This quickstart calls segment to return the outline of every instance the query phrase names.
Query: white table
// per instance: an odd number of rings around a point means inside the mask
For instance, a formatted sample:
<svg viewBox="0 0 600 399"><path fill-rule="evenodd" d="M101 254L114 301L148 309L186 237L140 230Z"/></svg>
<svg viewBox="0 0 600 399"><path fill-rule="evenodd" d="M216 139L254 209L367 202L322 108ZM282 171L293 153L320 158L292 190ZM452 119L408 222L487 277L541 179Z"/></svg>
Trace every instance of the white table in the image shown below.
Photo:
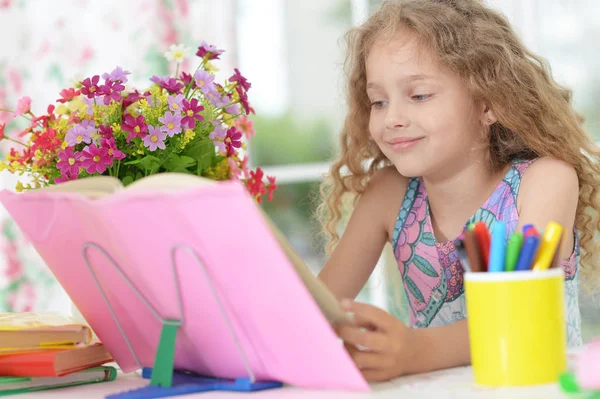
<svg viewBox="0 0 600 399"><path fill-rule="evenodd" d="M520 388L500 388L494 389L474 386L471 367L461 367L412 376L402 377L389 382L372 384L372 391L367 393L342 392L338 391L310 391L287 387L248 394L249 393L217 392L209 392L179 396L178 398L197 399L201 398L236 399L297 399L312 398L335 399L422 399L458 398L462 399L475 398L545 399L566 398L557 384ZM14 396L15 399L25 398L30 399L101 399L107 395L133 389L147 385L149 381L143 379L136 373L120 374L115 381L32 393Z"/></svg>

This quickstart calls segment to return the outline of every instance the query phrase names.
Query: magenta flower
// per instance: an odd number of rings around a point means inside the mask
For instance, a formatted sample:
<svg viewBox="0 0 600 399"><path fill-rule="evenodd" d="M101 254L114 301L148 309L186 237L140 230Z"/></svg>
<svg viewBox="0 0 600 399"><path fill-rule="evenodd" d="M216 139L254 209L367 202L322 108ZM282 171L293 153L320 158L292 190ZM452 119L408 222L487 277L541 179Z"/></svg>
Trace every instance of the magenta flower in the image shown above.
<svg viewBox="0 0 600 399"><path fill-rule="evenodd" d="M144 145L151 151L155 151L157 148L166 149L164 141L166 138L167 134L161 130L161 128L157 126L149 126L149 133L143 140Z"/></svg>
<svg viewBox="0 0 600 399"><path fill-rule="evenodd" d="M106 73L102 74L102 78L106 80L110 80L114 82L125 83L127 83L128 79L126 75L127 75L131 74L129 73L131 72L123 70L121 67L117 66L110 74Z"/></svg>
<svg viewBox="0 0 600 399"><path fill-rule="evenodd" d="M106 137L102 140L101 147L103 148L107 148L109 157L114 158L118 160L125 158L125 154L117 148L114 137Z"/></svg>
<svg viewBox="0 0 600 399"><path fill-rule="evenodd" d="M80 124L77 124L68 130L67 135L66 133L65 139L69 145L69 146L73 147L78 144L83 142L88 144L91 143L91 138L90 134L93 131L85 127Z"/></svg>
<svg viewBox="0 0 600 399"><path fill-rule="evenodd" d="M190 102L186 99L183 100L183 118L181 121L182 126L185 128L186 124L189 129L194 129L196 125L196 120L201 121L205 119L199 114L205 108L201 105L199 105L198 99L194 98Z"/></svg>
<svg viewBox="0 0 600 399"><path fill-rule="evenodd" d="M168 99L169 109L175 113L179 113L179 115L182 111L182 101L185 101L184 98L183 94L179 94L176 96L169 96Z"/></svg>
<svg viewBox="0 0 600 399"><path fill-rule="evenodd" d="M83 86L81 89L81 93L87 96L88 98L92 98L98 95L98 93L100 90L98 83L100 79L100 75L94 75L91 79L87 78L81 82L82 86Z"/></svg>
<svg viewBox="0 0 600 399"><path fill-rule="evenodd" d="M64 182L77 179L79 174L72 174L68 172L66 173L65 173L60 177L55 178L54 181L55 184L59 184Z"/></svg>
<svg viewBox="0 0 600 399"><path fill-rule="evenodd" d="M104 96L103 101L105 105L109 105L112 99L113 101L118 102L122 100L121 92L126 88L123 84L109 80L107 80L104 85L100 87L101 92Z"/></svg>
<svg viewBox="0 0 600 399"><path fill-rule="evenodd" d="M63 176L68 173L72 176L75 175L76 177L79 173L79 167L81 163L79 159L81 155L80 153L75 153L73 147L68 147L58 154L59 160L56 165L60 171Z"/></svg>
<svg viewBox="0 0 600 399"><path fill-rule="evenodd" d="M170 112L166 112L164 116L157 119L164 125L160 128L166 132L169 137L173 137L176 134L181 133L181 128L182 130L181 123L182 119L181 115L177 115Z"/></svg>
<svg viewBox="0 0 600 399"><path fill-rule="evenodd" d="M182 83L171 77L166 77L164 78L153 75L150 80L169 92L170 94L179 93L184 86Z"/></svg>
<svg viewBox="0 0 600 399"><path fill-rule="evenodd" d="M27 96L24 96L18 100L16 110L15 109L14 116L16 117L27 113L30 112L31 106L31 98Z"/></svg>
<svg viewBox="0 0 600 399"><path fill-rule="evenodd" d="M235 127L230 127L227 131L224 141L227 152L230 156L236 154L235 148L241 148L241 143L242 133L238 131Z"/></svg>
<svg viewBox="0 0 600 399"><path fill-rule="evenodd" d="M132 104L140 99L140 95L138 91L136 90L137 91L128 94L124 100L123 98L122 106L122 110L124 111Z"/></svg>
<svg viewBox="0 0 600 399"><path fill-rule="evenodd" d="M109 125L100 125L98 129L98 130L100 134L103 138L109 138L113 137L113 132L114 134L112 127Z"/></svg>
<svg viewBox="0 0 600 399"><path fill-rule="evenodd" d="M196 55L201 58L203 58L206 56L208 60L219 59L219 56L225 51L223 50L218 49L213 45L209 45L204 41L203 40L201 44L198 48Z"/></svg>
<svg viewBox="0 0 600 399"><path fill-rule="evenodd" d="M236 86L235 88L238 93L240 100L239 100L243 107L246 114L248 116L250 112L250 108L247 95L246 92L241 89L240 86Z"/></svg>
<svg viewBox="0 0 600 399"><path fill-rule="evenodd" d="M127 114L124 119L121 127L123 131L125 131L129 133L126 140L129 143L131 139L138 137L144 138L146 134L148 127L146 123L143 115L140 115L136 118L129 114Z"/></svg>
<svg viewBox="0 0 600 399"><path fill-rule="evenodd" d="M184 83L185 85L189 85L193 80L193 79L192 75L185 72L182 72L180 78Z"/></svg>
<svg viewBox="0 0 600 399"><path fill-rule="evenodd" d="M227 134L226 130L221 123L216 123L218 124L214 124L214 130L210 133L209 138L213 141L215 145L219 150L219 151L223 153L227 151L225 144L225 138Z"/></svg>
<svg viewBox="0 0 600 399"><path fill-rule="evenodd" d="M111 165L113 161L111 157L109 156L107 148L101 148L94 145L88 145L83 149L81 157L81 166L86 169L89 174L97 173L101 174L106 171L107 167Z"/></svg>
<svg viewBox="0 0 600 399"><path fill-rule="evenodd" d="M243 87L244 91L248 91L251 87L251 83L243 76L241 74L237 68L234 68L235 73L229 78L229 82L238 82L238 85Z"/></svg>
<svg viewBox="0 0 600 399"><path fill-rule="evenodd" d="M194 76L195 82L198 88L205 94L210 91L215 90L214 79L214 75L208 72L203 70L198 70Z"/></svg>

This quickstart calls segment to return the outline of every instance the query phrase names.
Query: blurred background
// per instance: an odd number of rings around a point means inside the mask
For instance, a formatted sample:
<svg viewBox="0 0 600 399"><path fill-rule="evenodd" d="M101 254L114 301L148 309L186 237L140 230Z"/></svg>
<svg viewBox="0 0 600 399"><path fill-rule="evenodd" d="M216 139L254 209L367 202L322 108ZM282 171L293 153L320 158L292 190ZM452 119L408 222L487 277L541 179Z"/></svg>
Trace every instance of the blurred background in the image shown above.
<svg viewBox="0 0 600 399"><path fill-rule="evenodd" d="M0 108L12 108L23 94L32 97L34 111L44 111L46 105L58 99L58 93L75 79L110 71L118 65L131 72L130 84L146 86L150 76L168 74L170 68L163 54L172 43L185 43L194 52L202 40L226 50L217 65L220 71L216 74L225 80L236 66L252 83L248 98L256 112L251 118L257 133L250 142L250 163L277 177L279 187L273 201L262 205L316 275L325 261L322 238L313 213L318 202L318 187L337 145L337 137L345 111L342 70L344 47L343 36L347 29L365 19L380 4L379 0L132 0L117 0L0 0L0 33L4 38L0 55ZM600 37L600 2L592 0L491 0L487 2L504 12L516 27L526 44L549 61L556 79L574 89L576 109L586 117L586 126L593 136L600 139L599 111L600 77L594 73L600 65L600 46L595 38ZM0 237L0 310L69 310L69 300L3 210ZM403 300L399 277L390 248L386 248L370 280L358 298L403 315ZM585 336L600 335L595 297L584 294ZM2 187L13 188L15 179L5 172L0 175ZM187 69L195 68L193 56Z"/></svg>

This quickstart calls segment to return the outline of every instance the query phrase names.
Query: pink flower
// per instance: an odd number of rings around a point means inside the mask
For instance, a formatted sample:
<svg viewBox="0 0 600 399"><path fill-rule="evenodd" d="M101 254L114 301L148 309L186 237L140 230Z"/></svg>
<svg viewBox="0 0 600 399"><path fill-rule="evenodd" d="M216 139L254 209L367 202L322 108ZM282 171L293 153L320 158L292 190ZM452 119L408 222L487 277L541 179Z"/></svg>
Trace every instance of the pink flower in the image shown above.
<svg viewBox="0 0 600 399"><path fill-rule="evenodd" d="M237 129L244 133L244 136L248 139L252 137L255 133L255 131L253 127L253 121L248 118L244 115L243 115L236 120L235 125Z"/></svg>
<svg viewBox="0 0 600 399"><path fill-rule="evenodd" d="M89 174L97 173L101 174L105 172L108 166L112 165L112 160L108 153L108 148L100 148L95 145L87 145L82 152L82 161L81 166L84 167Z"/></svg>
<svg viewBox="0 0 600 399"><path fill-rule="evenodd" d="M125 158L125 154L117 148L114 137L104 137L101 144L101 147L109 149L108 150L108 155L109 157L114 158L118 160L121 160Z"/></svg>
<svg viewBox="0 0 600 399"><path fill-rule="evenodd" d="M224 142L227 132L221 123L217 123L214 127L214 130L210 133L209 138L213 141L215 145L219 150L221 152L226 152L226 148Z"/></svg>
<svg viewBox="0 0 600 399"><path fill-rule="evenodd" d="M17 106L14 115L16 117L27 113L30 112L31 106L31 98L27 96L24 96L18 100Z"/></svg>
<svg viewBox="0 0 600 399"><path fill-rule="evenodd" d="M56 165L61 172L64 176L67 172L72 175L79 175L80 158L80 154L74 152L73 147L68 147L58 154L59 160Z"/></svg>
<svg viewBox="0 0 600 399"><path fill-rule="evenodd" d="M166 149L164 141L166 139L167 133L162 131L160 127L150 126L148 127L149 133L143 140L144 145L151 151L155 151L157 148Z"/></svg>

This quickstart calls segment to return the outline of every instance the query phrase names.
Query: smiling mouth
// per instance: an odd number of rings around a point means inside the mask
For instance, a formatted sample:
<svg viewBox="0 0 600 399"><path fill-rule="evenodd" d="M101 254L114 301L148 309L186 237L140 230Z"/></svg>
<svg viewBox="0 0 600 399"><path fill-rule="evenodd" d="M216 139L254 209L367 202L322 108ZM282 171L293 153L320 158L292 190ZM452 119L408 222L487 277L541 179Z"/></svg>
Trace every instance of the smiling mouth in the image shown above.
<svg viewBox="0 0 600 399"><path fill-rule="evenodd" d="M388 145L394 150L397 151L401 151L410 149L419 143L423 138L424 137L419 137L417 138L404 138L394 139L390 141L388 141Z"/></svg>

